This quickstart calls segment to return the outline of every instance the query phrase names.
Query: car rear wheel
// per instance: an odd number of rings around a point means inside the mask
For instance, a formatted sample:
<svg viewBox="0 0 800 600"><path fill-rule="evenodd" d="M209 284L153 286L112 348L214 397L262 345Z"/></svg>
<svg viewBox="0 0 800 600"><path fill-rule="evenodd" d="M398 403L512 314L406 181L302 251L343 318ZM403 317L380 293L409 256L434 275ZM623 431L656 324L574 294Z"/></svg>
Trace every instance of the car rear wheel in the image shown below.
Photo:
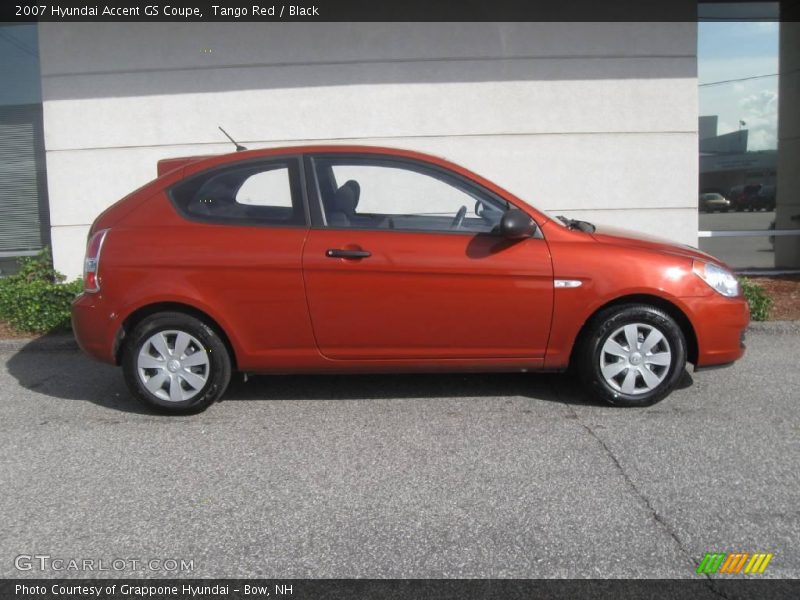
<svg viewBox="0 0 800 600"><path fill-rule="evenodd" d="M231 375L231 360L225 345L216 331L201 320L182 313L166 312L152 315L138 324L128 338L124 350L122 364L126 383L134 396L149 407L161 412L175 414L191 414L204 410L221 397L228 385Z"/></svg>
<svg viewBox="0 0 800 600"><path fill-rule="evenodd" d="M614 405L627 406L648 406L662 399L673 390L685 370L686 354L686 343L681 329L672 317L658 308L647 305L624 305L610 308L597 315L589 325L578 355L578 367L583 383L590 394Z"/></svg>

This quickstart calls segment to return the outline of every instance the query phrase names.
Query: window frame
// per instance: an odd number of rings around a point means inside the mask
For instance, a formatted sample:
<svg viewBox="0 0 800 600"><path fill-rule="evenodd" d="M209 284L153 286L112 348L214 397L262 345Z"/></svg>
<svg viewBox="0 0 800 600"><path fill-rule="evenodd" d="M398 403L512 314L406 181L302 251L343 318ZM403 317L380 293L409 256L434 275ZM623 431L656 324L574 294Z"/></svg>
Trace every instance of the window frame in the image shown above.
<svg viewBox="0 0 800 600"><path fill-rule="evenodd" d="M301 154L262 157L228 162L200 170L172 184L166 192L171 204L180 216L189 221L213 225L262 227L269 228L297 228L308 229L311 221L307 193L305 163ZM176 196L176 192L180 187L200 179L206 179L225 172L246 168L262 166L266 167L279 168L283 167L287 168L293 210L300 213L296 218L288 222L270 221L257 218L216 218L212 215L204 216L189 212L183 207ZM265 167L264 171L273 170Z"/></svg>
<svg viewBox="0 0 800 600"><path fill-rule="evenodd" d="M474 237L478 235L487 236L504 237L496 232L480 232L461 230L417 229L405 228L399 229L360 227L346 227L330 225L326 222L318 178L316 161L320 159L331 160L334 164L382 166L400 168L436 178L469 195L468 190L506 205L510 209L519 207L509 200L467 177L434 163L412 158L387 154L322 152L305 154L307 198L311 220L311 229L319 229L345 231L362 231L396 233L420 233L436 235L463 235ZM537 223L536 233L533 237L541 237L541 230ZM436 177L437 172L445 177Z"/></svg>

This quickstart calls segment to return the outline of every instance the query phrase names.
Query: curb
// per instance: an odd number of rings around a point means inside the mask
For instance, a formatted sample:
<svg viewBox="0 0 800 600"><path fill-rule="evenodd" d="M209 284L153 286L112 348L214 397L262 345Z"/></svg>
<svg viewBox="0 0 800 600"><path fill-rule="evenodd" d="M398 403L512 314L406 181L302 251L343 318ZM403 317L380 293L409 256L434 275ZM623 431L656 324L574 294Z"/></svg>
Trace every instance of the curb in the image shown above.
<svg viewBox="0 0 800 600"><path fill-rule="evenodd" d="M753 332L779 334L800 334L800 321L766 321L762 322L751 322L748 328L747 332Z"/></svg>

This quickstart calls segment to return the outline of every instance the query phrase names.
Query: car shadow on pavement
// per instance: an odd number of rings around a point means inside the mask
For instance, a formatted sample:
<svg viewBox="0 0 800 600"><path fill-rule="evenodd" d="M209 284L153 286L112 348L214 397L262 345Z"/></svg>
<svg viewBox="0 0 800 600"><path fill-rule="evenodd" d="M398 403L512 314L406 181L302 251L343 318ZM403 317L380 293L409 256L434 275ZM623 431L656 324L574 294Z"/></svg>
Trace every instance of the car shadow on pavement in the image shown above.
<svg viewBox="0 0 800 600"><path fill-rule="evenodd" d="M58 399L86 401L111 409L138 414L153 414L134 399L128 392L120 370L112 366L94 361L77 349L71 337L60 335L47 335L27 343L6 360L6 371L26 390Z"/></svg>
<svg viewBox="0 0 800 600"><path fill-rule="evenodd" d="M562 402L572 404L596 404L562 374L534 373L410 373L406 374L280 375L268 375L250 376L245 383L241 374L236 374L222 401L262 399L287 400L362 400L458 398L504 398L518 397L551 402Z"/></svg>
<svg viewBox="0 0 800 600"><path fill-rule="evenodd" d="M263 399L284 400L380 400L384 399L496 397L505 399L515 397L574 405L610 407L606 403L587 394L573 373L446 373L307 375L271 375L249 376L246 382L241 374L236 373L222 401ZM688 388L694 383L691 374L686 370L676 389Z"/></svg>
<svg viewBox="0 0 800 600"><path fill-rule="evenodd" d="M573 375L549 373L489 373L321 375L270 375L250 376L246 382L243 375L236 373L222 401L371 400L417 398L508 398L515 397L575 405L605 406L602 402L588 396L577 383ZM129 395L120 369L91 360L71 345L58 345L45 337L28 343L9 358L6 364L7 370L23 388L37 393L60 399L87 401L109 409L138 414L154 414ZM679 387L688 387L692 382L688 371Z"/></svg>

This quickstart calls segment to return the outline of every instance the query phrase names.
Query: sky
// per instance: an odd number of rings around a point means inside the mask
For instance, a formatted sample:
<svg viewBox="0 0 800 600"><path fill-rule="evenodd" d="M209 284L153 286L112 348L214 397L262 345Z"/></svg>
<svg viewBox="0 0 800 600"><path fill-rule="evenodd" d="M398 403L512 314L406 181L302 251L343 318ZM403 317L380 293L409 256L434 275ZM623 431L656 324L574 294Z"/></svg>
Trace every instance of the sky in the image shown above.
<svg viewBox="0 0 800 600"><path fill-rule="evenodd" d="M698 27L698 70L700 115L719 115L718 135L738 130L740 120L745 121L748 131L748 150L776 149L777 142L778 77L771 77L707 86L701 84L733 79L778 73L778 22L699 22Z"/></svg>

